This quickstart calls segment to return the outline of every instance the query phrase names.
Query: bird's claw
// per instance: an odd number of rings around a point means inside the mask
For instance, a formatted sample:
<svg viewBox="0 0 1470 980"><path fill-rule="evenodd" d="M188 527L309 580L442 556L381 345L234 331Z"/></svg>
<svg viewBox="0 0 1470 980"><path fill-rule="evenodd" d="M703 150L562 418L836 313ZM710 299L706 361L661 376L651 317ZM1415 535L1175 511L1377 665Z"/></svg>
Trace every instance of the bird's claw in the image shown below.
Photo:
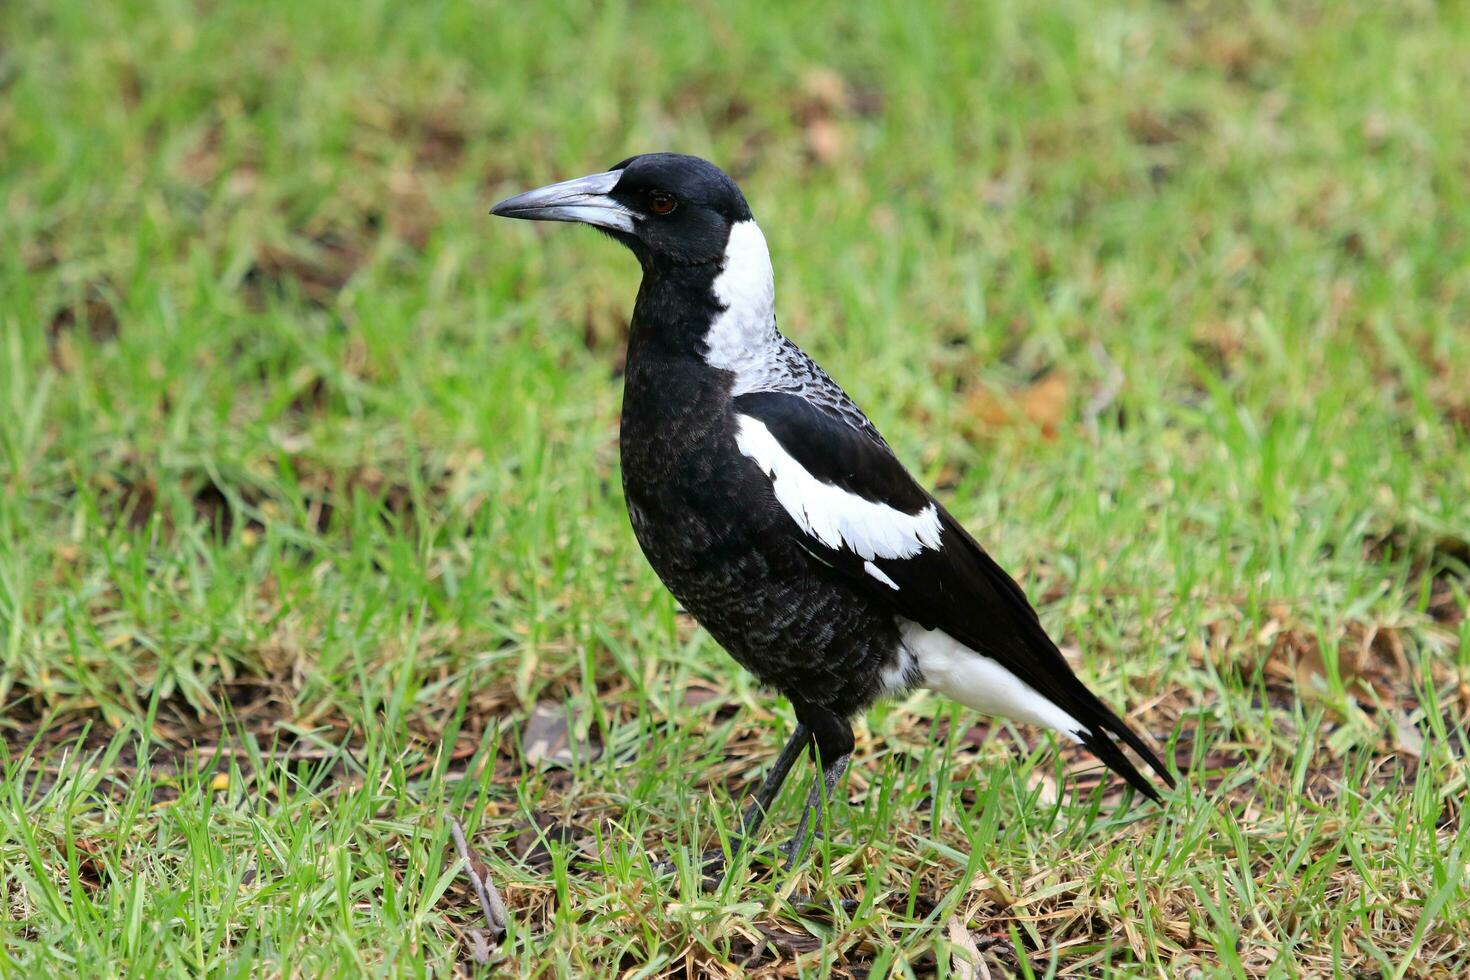
<svg viewBox="0 0 1470 980"><path fill-rule="evenodd" d="M828 900L821 900L806 892L795 892L786 899L788 905L802 913L820 913L831 914L839 909L849 915L856 910L861 902L855 898L847 898Z"/></svg>
<svg viewBox="0 0 1470 980"><path fill-rule="evenodd" d="M812 830L809 842L808 838L804 825L800 832L779 849L786 859L783 865L784 870L789 872L799 865L815 842L824 838L823 830L819 827Z"/></svg>
<svg viewBox="0 0 1470 980"><path fill-rule="evenodd" d="M725 877L727 866L725 852L719 848L703 852L698 858L697 867L700 874L700 882L701 890L708 892L716 890ZM653 863L653 871L659 878L679 871L679 865L670 859ZM731 851L732 855L738 852L738 845L732 840Z"/></svg>

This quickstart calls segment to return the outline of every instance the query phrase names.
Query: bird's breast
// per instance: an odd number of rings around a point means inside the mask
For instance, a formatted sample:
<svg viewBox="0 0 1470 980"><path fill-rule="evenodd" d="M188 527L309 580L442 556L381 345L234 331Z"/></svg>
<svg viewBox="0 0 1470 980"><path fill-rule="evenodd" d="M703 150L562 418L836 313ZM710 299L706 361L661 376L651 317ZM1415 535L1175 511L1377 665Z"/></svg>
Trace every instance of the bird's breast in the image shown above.
<svg viewBox="0 0 1470 980"><path fill-rule="evenodd" d="M642 548L656 570L677 593L677 580L726 552L735 550L755 533L748 484L755 472L737 450L728 374L688 360L651 358L635 362L631 350L620 429L620 449L624 492L631 523Z"/></svg>

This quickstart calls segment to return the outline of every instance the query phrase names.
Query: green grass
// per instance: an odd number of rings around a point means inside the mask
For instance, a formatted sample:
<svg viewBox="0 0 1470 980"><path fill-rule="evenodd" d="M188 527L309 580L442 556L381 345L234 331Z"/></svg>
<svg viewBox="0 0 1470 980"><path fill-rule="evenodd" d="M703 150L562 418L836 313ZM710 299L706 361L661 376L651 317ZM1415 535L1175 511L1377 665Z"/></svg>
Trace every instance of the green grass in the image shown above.
<svg viewBox="0 0 1470 980"><path fill-rule="evenodd" d="M701 4L158 3L19 2L0 9L0 553L0 973L218 975L495 972L577 976L964 976L967 933L994 975L1455 976L1470 970L1470 817L1464 809L1470 665L1470 9L1463 4L801 4L763 10ZM654 148L706 154L740 178L773 249L781 324L866 406L897 449L1022 582L1091 685L1178 760L1184 783L1165 808L1129 806L1093 763L1034 731L978 717L922 694L862 720L847 794L809 866L793 875L768 868L806 789L794 778L755 850L718 894L699 892L693 855L720 843L793 721L678 611L637 552L619 498L616 441L621 341L638 274L623 250L590 233L490 220L493 200ZM515 919L490 968L472 964L468 930L483 926L449 839L448 818L461 818ZM567 762L529 759L521 736L538 703L569 723ZM856 901L833 911L792 898L801 893Z"/></svg>

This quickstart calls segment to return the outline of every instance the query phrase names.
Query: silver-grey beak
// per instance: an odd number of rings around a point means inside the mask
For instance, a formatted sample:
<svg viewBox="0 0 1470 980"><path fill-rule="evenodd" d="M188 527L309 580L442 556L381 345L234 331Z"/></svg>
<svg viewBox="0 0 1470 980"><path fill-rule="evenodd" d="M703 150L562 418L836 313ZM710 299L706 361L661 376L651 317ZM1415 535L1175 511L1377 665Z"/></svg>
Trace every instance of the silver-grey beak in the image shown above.
<svg viewBox="0 0 1470 980"><path fill-rule="evenodd" d="M609 196L622 175L621 169L590 175L538 188L507 199L495 205L491 211L492 215L533 220L576 222L626 232L634 231L633 212Z"/></svg>

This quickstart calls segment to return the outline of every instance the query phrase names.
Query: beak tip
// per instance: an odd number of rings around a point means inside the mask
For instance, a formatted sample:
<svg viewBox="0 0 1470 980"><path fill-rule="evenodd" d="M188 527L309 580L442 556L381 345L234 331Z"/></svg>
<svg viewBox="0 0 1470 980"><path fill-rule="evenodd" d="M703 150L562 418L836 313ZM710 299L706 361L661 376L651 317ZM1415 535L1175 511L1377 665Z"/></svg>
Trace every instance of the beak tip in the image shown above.
<svg viewBox="0 0 1470 980"><path fill-rule="evenodd" d="M622 171L610 171L549 185L516 195L496 203L490 210L489 215L524 220L575 222L615 228L627 231L632 224L626 208L609 198L608 194L617 184Z"/></svg>

